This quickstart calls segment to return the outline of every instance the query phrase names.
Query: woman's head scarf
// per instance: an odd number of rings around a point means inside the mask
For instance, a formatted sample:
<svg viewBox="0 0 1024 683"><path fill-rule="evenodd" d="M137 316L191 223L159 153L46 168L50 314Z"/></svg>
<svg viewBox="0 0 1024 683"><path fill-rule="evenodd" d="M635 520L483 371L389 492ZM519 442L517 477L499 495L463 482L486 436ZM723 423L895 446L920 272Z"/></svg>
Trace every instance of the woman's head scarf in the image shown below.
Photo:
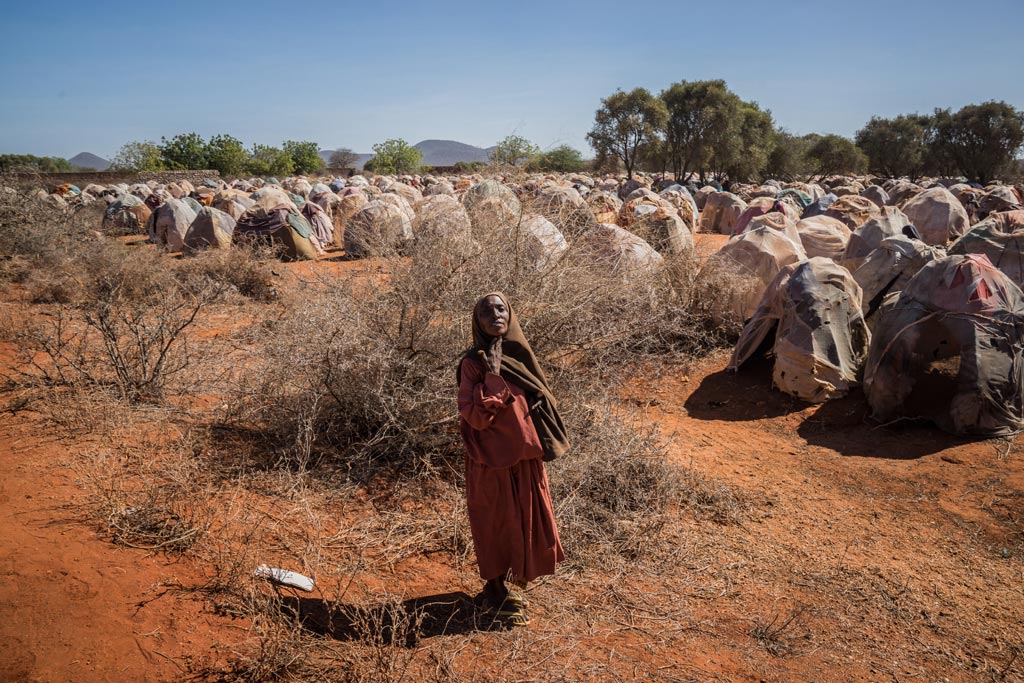
<svg viewBox="0 0 1024 683"><path fill-rule="evenodd" d="M480 298L473 309L472 324L474 346L466 352L466 357L472 357L485 362L487 350L490 346L492 339L483 329L478 319L484 303L490 296L496 296L503 301L508 311L507 331L502 340L502 353L500 375L507 381L514 383L526 392L531 406L531 416L544 451L544 460L549 461L561 456L568 450L570 444L555 400L549 389L547 379L540 367L539 363L519 325L517 317L506 296L499 292L491 292Z"/></svg>

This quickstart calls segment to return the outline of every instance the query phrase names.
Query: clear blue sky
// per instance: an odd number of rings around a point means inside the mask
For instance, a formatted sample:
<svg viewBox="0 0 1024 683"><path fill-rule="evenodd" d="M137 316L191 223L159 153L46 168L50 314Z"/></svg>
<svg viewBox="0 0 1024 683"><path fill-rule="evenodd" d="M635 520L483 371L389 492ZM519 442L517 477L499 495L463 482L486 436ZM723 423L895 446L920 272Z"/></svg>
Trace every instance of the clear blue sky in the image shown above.
<svg viewBox="0 0 1024 683"><path fill-rule="evenodd" d="M851 135L870 118L999 99L1024 109L1024 0L968 2L902 0L843 2L582 2L392 1L328 2L81 3L51 0L44 2L5 2L0 27L0 152L63 156L89 151L110 158L123 143L195 131L205 136L227 132L247 143L279 144L284 139L314 140L323 148L346 146L363 153L383 139L400 136L412 144L426 138L453 139L485 147L514 132L545 148L564 142L591 154L584 140L602 96L642 85L656 93L675 81L723 78L736 93L771 110L777 123L795 133L828 132Z"/></svg>

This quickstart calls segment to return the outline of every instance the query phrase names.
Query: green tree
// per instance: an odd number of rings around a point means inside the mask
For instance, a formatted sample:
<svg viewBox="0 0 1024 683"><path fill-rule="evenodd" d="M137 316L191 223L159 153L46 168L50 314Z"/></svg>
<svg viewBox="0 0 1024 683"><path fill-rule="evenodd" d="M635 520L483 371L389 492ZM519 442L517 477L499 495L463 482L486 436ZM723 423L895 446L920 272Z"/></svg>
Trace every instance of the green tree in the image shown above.
<svg viewBox="0 0 1024 683"><path fill-rule="evenodd" d="M668 116L664 103L644 88L637 88L628 93L620 91L602 100L601 107L596 111L594 126L586 137L597 154L617 157L622 161L630 179L638 162L642 160L644 144L658 138Z"/></svg>
<svg viewBox="0 0 1024 683"><path fill-rule="evenodd" d="M948 170L948 166L954 165L964 176L985 185L1002 174L1010 172L1014 159L1024 141L1024 114L1005 102L990 101L981 104L965 106L954 114L938 109L935 114L934 130L931 140L930 160L940 170Z"/></svg>
<svg viewBox="0 0 1024 683"><path fill-rule="evenodd" d="M151 141L133 141L123 145L111 161L110 171L143 172L159 171L165 169L160 149L156 143Z"/></svg>
<svg viewBox="0 0 1024 683"><path fill-rule="evenodd" d="M209 168L208 148L206 142L195 132L179 134L170 139L161 138L160 150L162 162L166 168L173 170L203 170Z"/></svg>
<svg viewBox="0 0 1024 683"><path fill-rule="evenodd" d="M293 161L289 155L279 148L263 145L254 145L247 170L249 174L259 177L268 177L273 176L278 177L292 175L294 168Z"/></svg>
<svg viewBox="0 0 1024 683"><path fill-rule="evenodd" d="M659 95L666 107L665 139L669 161L676 178L685 179L695 172L700 172L702 176L712 166L717 146L720 158L723 145L728 144L736 129L741 100L727 88L724 80L690 82L682 81L672 85Z"/></svg>
<svg viewBox="0 0 1024 683"><path fill-rule="evenodd" d="M358 162L358 155L348 148L340 148L333 151L330 156L327 165L330 170L337 172L355 168Z"/></svg>
<svg viewBox="0 0 1024 683"><path fill-rule="evenodd" d="M380 174L404 174L415 173L420 167L422 160L422 154L418 148L411 146L402 139L389 139L383 142L375 144L373 148L374 156L363 166L368 169Z"/></svg>
<svg viewBox="0 0 1024 683"><path fill-rule="evenodd" d="M718 166L731 180L745 182L761 176L768 163L769 157L776 142L776 138L773 120L770 112L763 110L754 102L741 102L733 123L731 136L723 142L721 149L716 151L715 158L718 162Z"/></svg>
<svg viewBox="0 0 1024 683"><path fill-rule="evenodd" d="M891 119L874 117L855 135L855 142L868 158L868 168L871 172L893 178L906 176L914 181L923 173L928 149L928 139L931 120L929 116L914 115L901 115Z"/></svg>
<svg viewBox="0 0 1024 683"><path fill-rule="evenodd" d="M24 154L1 154L0 159L0 172L31 172L50 173L74 171L76 167L66 160L58 157L42 157Z"/></svg>
<svg viewBox="0 0 1024 683"><path fill-rule="evenodd" d="M517 135L510 135L497 143L490 155L490 162L497 165L516 166L526 163L540 154L539 148L525 138Z"/></svg>
<svg viewBox="0 0 1024 683"><path fill-rule="evenodd" d="M578 172L583 169L584 163L581 152L567 145L561 145L548 151L536 155L529 165L541 171L546 171L567 173Z"/></svg>
<svg viewBox="0 0 1024 683"><path fill-rule="evenodd" d="M838 174L848 175L863 172L867 165L867 158L861 150L849 139L838 135L830 134L829 135L809 137L813 142L807 152L807 157L812 164L813 171L819 179Z"/></svg>
<svg viewBox="0 0 1024 683"><path fill-rule="evenodd" d="M295 174L311 174L320 171L324 166L324 161L319 155L319 147L317 143L306 141L285 141L282 145L282 150L291 157Z"/></svg>
<svg viewBox="0 0 1024 683"><path fill-rule="evenodd" d="M245 172L250 162L249 154L240 141L229 135L217 135L211 137L207 145L208 161L208 168L219 171L222 176L229 177L237 177Z"/></svg>
<svg viewBox="0 0 1024 683"><path fill-rule="evenodd" d="M795 136L783 130L777 130L774 135L774 141L771 151L768 156L763 174L765 178L772 178L783 180L792 181L808 177L811 172L811 163L808 157L808 152L811 146L811 140L806 137Z"/></svg>

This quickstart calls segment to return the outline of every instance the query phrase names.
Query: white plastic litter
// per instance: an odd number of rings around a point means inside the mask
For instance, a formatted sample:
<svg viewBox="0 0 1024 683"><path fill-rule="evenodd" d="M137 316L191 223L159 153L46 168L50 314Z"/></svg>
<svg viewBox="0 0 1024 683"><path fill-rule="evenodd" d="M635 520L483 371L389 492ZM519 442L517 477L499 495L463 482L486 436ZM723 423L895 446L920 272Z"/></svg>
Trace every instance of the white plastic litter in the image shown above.
<svg viewBox="0 0 1024 683"><path fill-rule="evenodd" d="M267 579L273 583L294 588L306 592L311 592L314 587L314 581L307 577L298 573L284 569L278 568L272 568L265 565L260 565L254 572L255 576Z"/></svg>

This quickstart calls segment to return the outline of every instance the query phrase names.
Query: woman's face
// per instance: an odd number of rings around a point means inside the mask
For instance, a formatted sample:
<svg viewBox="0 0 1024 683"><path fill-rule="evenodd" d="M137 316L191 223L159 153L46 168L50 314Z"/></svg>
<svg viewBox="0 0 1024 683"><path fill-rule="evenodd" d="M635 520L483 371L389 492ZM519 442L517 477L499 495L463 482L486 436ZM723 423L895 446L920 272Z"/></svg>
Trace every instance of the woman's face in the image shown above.
<svg viewBox="0 0 1024 683"><path fill-rule="evenodd" d="M507 307L499 296L488 296L478 309L478 319L482 329L489 337L503 337L508 329L509 313Z"/></svg>

